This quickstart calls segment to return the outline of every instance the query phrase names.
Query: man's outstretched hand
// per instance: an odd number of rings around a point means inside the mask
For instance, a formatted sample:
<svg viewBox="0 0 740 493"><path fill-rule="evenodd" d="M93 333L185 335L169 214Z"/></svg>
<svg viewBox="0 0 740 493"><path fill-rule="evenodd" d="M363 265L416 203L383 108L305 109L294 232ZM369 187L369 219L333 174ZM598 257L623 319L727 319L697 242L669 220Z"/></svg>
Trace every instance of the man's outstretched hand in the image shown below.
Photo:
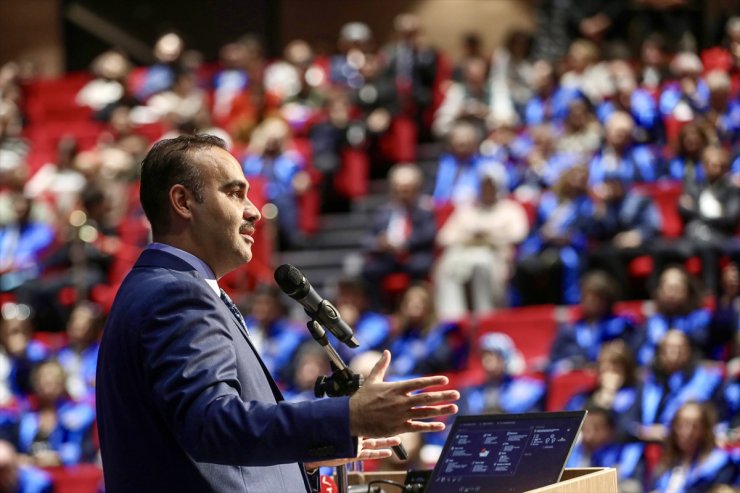
<svg viewBox="0 0 740 493"><path fill-rule="evenodd" d="M371 438L361 438L358 443L359 450L356 457L304 463L304 467L309 471L320 467L335 467L355 462L359 462L367 460L383 459L390 457L393 453L391 447L396 446L401 444L401 439L397 436L392 437L375 439Z"/></svg>
<svg viewBox="0 0 740 493"><path fill-rule="evenodd" d="M420 420L454 414L458 409L456 405L448 402L458 400L460 396L457 390L437 391L422 391L428 387L444 385L449 382L446 376L433 376L395 382L383 382L391 357L386 349L360 388L350 399L350 430L352 435L373 438L387 437L407 432L423 432L440 431L445 428L444 423L437 421L426 422Z"/></svg>

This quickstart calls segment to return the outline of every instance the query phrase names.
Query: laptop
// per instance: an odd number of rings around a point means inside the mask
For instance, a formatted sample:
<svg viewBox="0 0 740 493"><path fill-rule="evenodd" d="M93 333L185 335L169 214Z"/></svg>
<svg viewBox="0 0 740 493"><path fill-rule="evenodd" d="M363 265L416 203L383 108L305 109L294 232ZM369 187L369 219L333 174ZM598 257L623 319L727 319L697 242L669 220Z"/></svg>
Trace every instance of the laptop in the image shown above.
<svg viewBox="0 0 740 493"><path fill-rule="evenodd" d="M536 413L458 416L453 424L436 465L426 485L425 493L519 493L558 482L586 415L586 411Z"/></svg>

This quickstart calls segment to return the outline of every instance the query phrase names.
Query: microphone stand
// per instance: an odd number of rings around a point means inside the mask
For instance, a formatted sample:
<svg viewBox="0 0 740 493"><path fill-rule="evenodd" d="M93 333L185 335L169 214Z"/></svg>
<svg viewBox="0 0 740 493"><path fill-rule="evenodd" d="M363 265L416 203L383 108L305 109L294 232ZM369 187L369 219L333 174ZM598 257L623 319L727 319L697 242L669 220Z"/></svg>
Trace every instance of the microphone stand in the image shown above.
<svg viewBox="0 0 740 493"><path fill-rule="evenodd" d="M362 383L362 376L355 373L346 365L340 356L328 341L325 330L313 317L306 325L312 336L324 349L328 355L333 372L331 376L321 376L317 378L314 390L315 395L319 398L325 396L332 397L349 396L358 390ZM338 493L348 493L347 465L336 466L338 483Z"/></svg>

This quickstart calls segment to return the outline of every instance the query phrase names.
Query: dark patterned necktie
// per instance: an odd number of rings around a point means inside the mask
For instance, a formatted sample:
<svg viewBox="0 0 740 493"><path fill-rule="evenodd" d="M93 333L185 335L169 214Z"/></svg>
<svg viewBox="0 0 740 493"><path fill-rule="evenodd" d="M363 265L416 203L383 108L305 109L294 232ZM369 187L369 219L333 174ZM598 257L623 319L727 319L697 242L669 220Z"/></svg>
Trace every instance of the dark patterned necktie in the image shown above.
<svg viewBox="0 0 740 493"><path fill-rule="evenodd" d="M244 329L249 337L249 332L245 321L242 315L236 306L230 298L222 288L220 291L220 298L226 305L239 322Z"/></svg>

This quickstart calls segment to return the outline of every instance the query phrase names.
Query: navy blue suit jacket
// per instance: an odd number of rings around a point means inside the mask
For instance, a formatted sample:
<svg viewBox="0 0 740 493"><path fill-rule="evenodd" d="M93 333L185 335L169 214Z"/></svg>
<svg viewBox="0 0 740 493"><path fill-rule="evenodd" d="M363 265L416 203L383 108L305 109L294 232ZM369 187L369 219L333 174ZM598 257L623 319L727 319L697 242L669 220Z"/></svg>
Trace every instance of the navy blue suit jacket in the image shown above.
<svg viewBox="0 0 740 493"><path fill-rule="evenodd" d="M145 250L121 286L104 329L97 370L97 402L100 438L107 493L216 492L298 492L310 490L301 462L355 455L356 442L350 437L348 397L293 403L285 402L237 319L196 270L181 259L163 251Z"/></svg>

